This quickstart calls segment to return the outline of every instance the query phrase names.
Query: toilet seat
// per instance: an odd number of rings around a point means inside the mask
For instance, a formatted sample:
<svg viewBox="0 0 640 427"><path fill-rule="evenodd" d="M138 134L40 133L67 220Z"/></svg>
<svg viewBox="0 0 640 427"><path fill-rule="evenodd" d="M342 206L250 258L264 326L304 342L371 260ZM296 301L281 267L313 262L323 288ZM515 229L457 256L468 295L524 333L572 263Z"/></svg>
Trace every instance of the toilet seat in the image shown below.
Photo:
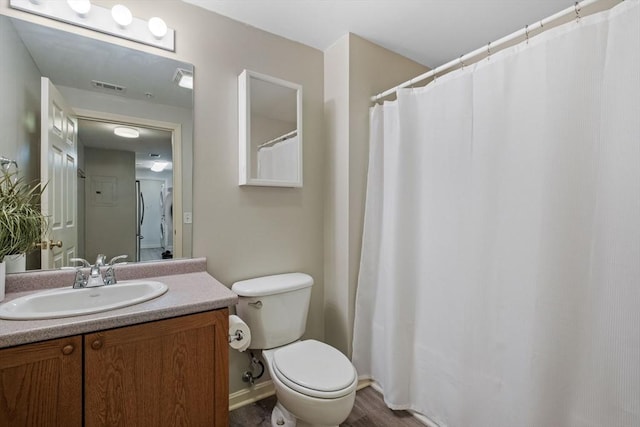
<svg viewBox="0 0 640 427"><path fill-rule="evenodd" d="M278 378L289 387L298 392L312 397L330 399L344 396L352 392L357 385L357 375L355 369L349 360L338 350L328 345L315 340L305 340L288 345L275 351L273 355L273 370Z"/></svg>

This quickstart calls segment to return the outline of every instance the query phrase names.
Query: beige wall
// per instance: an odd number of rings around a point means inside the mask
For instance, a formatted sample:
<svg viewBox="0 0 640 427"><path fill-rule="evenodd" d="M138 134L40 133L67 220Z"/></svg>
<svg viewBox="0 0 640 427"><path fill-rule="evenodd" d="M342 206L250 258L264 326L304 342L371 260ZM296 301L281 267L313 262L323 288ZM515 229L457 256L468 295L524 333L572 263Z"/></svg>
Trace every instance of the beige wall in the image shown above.
<svg viewBox="0 0 640 427"><path fill-rule="evenodd" d="M426 67L381 47L353 34L347 34L325 52L325 117L327 129L327 152L325 202L325 340L350 356L351 350L355 298L360 257L368 159L369 112L371 96L427 71Z"/></svg>

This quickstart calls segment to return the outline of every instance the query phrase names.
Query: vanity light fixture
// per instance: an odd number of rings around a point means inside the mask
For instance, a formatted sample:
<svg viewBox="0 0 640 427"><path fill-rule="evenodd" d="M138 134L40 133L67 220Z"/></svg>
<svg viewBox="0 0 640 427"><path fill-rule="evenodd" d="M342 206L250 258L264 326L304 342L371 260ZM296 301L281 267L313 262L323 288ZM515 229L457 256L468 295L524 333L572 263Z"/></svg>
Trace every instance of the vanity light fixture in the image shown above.
<svg viewBox="0 0 640 427"><path fill-rule="evenodd" d="M155 161L149 170L156 172L160 172L162 171L168 166L169 162L161 162Z"/></svg>
<svg viewBox="0 0 640 427"><path fill-rule="evenodd" d="M79 15L84 17L88 14L91 9L91 4L90 0L67 0L67 3L71 9Z"/></svg>
<svg viewBox="0 0 640 427"><path fill-rule="evenodd" d="M133 20L133 16L130 10L125 6L121 4L117 4L111 9L111 13L112 17L117 24L124 28L131 24Z"/></svg>
<svg viewBox="0 0 640 427"><path fill-rule="evenodd" d="M90 0L9 0L10 7L19 10L103 33L171 51L175 51L175 31L168 26L160 17L154 17L149 20L134 17L128 7L121 4L117 4L111 8L104 7L92 4Z"/></svg>
<svg viewBox="0 0 640 427"><path fill-rule="evenodd" d="M139 136L139 131L133 128L127 127L123 127L119 126L119 127L114 128L114 134L121 137L128 138L138 138Z"/></svg>
<svg viewBox="0 0 640 427"><path fill-rule="evenodd" d="M167 33L168 29L166 23L161 18L157 17L152 17L148 22L148 28L152 35L158 39L162 39Z"/></svg>
<svg viewBox="0 0 640 427"><path fill-rule="evenodd" d="M193 90L193 74L189 71L181 68L177 68L173 78L174 82L178 84L178 86L189 89Z"/></svg>

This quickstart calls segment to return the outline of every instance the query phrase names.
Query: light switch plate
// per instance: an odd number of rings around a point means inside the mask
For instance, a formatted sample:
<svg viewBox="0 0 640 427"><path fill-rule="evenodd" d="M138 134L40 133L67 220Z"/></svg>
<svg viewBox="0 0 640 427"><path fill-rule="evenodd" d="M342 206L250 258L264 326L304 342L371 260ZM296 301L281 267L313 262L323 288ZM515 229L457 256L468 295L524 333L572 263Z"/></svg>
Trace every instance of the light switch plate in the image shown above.
<svg viewBox="0 0 640 427"><path fill-rule="evenodd" d="M184 212L183 215L183 222L186 224L191 224L192 222L192 213L190 212Z"/></svg>

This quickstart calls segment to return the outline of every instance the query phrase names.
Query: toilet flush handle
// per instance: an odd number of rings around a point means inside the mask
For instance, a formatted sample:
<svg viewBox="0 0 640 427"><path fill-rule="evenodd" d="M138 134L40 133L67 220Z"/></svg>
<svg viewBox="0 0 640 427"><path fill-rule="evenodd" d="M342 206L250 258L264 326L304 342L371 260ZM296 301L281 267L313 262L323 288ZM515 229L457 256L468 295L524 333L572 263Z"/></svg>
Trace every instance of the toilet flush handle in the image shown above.
<svg viewBox="0 0 640 427"><path fill-rule="evenodd" d="M255 302L249 302L248 305L252 306L257 309L261 309L263 305L262 301L259 300Z"/></svg>

